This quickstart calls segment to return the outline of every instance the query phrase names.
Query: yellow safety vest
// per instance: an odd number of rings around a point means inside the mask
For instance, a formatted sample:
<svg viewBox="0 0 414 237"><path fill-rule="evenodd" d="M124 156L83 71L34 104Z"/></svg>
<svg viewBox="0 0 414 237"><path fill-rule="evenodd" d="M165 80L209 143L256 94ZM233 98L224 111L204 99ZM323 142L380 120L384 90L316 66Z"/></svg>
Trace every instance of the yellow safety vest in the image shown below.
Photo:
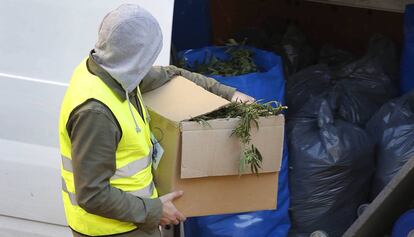
<svg viewBox="0 0 414 237"><path fill-rule="evenodd" d="M153 182L152 167L152 147L148 117L144 111L144 119L143 120L135 108L132 108L133 112L141 131L137 132L127 101L122 102L112 90L100 79L89 72L87 68L85 60L76 68L71 80L63 101L61 108L59 127L60 148L62 160L61 172L62 176L62 193L67 222L72 229L82 234L92 236L96 236L116 234L127 232L138 228L132 223L123 222L98 216L87 212L77 204L75 191L74 180L71 157L71 142L66 127L71 112L77 107L87 101L92 99L100 101L110 109L116 118L122 130L122 137L118 145L116 152L116 172L109 182L112 186L139 197L154 198L158 196L156 189ZM141 99L141 107L146 110ZM142 97L138 88L138 97Z"/></svg>

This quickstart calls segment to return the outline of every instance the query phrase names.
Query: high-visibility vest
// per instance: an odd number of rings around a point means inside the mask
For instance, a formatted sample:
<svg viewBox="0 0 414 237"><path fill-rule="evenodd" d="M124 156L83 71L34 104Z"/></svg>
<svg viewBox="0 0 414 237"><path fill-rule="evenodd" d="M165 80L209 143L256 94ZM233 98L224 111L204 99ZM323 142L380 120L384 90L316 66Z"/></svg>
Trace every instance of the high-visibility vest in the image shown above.
<svg viewBox="0 0 414 237"><path fill-rule="evenodd" d="M116 152L116 172L110 180L110 185L124 191L136 196L148 198L156 198L158 194L153 182L152 167L152 147L148 117L143 111L143 119L132 105L132 111L141 131L137 133L135 124L127 101L122 102L112 90L100 79L88 71L85 60L76 68L72 77L61 107L59 126L60 149L62 161L61 171L62 177L62 193L65 212L68 224L75 231L85 235L94 236L117 234L127 232L138 228L133 223L123 222L114 219L110 219L89 213L79 206L76 199L72 162L71 149L72 145L66 127L70 115L73 110L87 101L92 100L96 100L106 105L111 111L117 120L122 130L122 136L119 142ZM145 109L142 99L139 101L144 111ZM139 89L137 91L139 97L142 98Z"/></svg>

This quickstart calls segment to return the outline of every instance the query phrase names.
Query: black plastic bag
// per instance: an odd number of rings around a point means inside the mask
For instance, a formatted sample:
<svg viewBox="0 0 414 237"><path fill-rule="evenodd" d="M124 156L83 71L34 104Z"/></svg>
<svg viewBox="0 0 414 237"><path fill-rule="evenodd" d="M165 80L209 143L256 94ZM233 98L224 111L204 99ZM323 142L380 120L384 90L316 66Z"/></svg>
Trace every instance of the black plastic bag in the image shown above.
<svg viewBox="0 0 414 237"><path fill-rule="evenodd" d="M335 70L347 65L348 64L356 60L355 56L351 53L347 51L333 47L332 45L326 44L328 45L324 45L320 51L319 56L318 63L327 65L331 68Z"/></svg>
<svg viewBox="0 0 414 237"><path fill-rule="evenodd" d="M316 59L316 55L315 51L309 44L306 37L302 31L296 26L296 25L292 24L287 27L286 33L284 35L281 43L287 59L285 63L287 64L288 70L288 74L290 75L302 69L314 64Z"/></svg>
<svg viewBox="0 0 414 237"><path fill-rule="evenodd" d="M370 60L376 63L384 72L390 79L394 81L398 81L400 76L400 64L399 60L400 56L399 56L397 48L394 42L390 39L380 34L376 34L371 37L369 43L367 53L365 57Z"/></svg>
<svg viewBox="0 0 414 237"><path fill-rule="evenodd" d="M364 58L346 65L335 71L327 65L321 64L307 68L291 76L288 81L286 90L287 104L289 108L288 117L292 116L301 109L305 102L313 97L328 94L328 99L333 108L338 109L338 115L345 120L363 127L381 106L388 101L396 96L397 92L395 85L376 63L367 58Z"/></svg>
<svg viewBox="0 0 414 237"><path fill-rule="evenodd" d="M372 189L372 198L374 199L391 180L408 160L414 157L414 90L413 92L391 101L383 106L372 118L367 125L367 129L372 136L376 144L377 162L376 160L377 166Z"/></svg>
<svg viewBox="0 0 414 237"><path fill-rule="evenodd" d="M309 101L303 109L296 114L297 116L291 119L288 124L289 152L290 152L289 163L290 168L289 177L291 196L291 214L292 226L290 236L294 237L307 236L314 231L321 230L327 232L330 237L341 236L357 217L357 210L360 205L367 202L369 197L369 189L374 168L374 145L364 130L350 123L340 120L336 120L328 103L325 99L316 98Z"/></svg>
<svg viewBox="0 0 414 237"><path fill-rule="evenodd" d="M327 65L321 64L306 68L295 74L291 76L287 82L286 87L286 102L289 109L288 112L288 116L290 117L295 115L310 98L324 94L331 90L332 84L332 80L333 76L331 71Z"/></svg>
<svg viewBox="0 0 414 237"><path fill-rule="evenodd" d="M375 113L375 112L379 110L383 104L394 98L397 94L397 90L394 84L378 65L370 59L364 58L347 65L335 72L336 81L334 89L333 95L338 101L339 115L345 120L349 122L354 123L360 126L364 126Z"/></svg>

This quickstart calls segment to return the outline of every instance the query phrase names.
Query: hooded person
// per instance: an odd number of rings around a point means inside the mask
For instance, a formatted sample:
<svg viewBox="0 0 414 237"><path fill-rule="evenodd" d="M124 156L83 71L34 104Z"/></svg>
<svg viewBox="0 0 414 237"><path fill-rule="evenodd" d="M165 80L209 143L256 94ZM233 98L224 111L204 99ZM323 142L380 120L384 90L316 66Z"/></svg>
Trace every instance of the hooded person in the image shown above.
<svg viewBox="0 0 414 237"><path fill-rule="evenodd" d="M126 4L110 12L104 19L100 26L97 43L87 58L75 69L61 106L59 126L60 151L61 153L62 195L67 221L75 237L92 236L145 237L161 236L159 226L178 223L186 219L172 204L173 200L184 194L180 191L175 192L159 197L152 177L152 162L153 148L149 120L141 94L161 86L177 75L183 76L210 91L229 100L252 100L252 98L237 91L233 88L222 85L214 80L173 66L157 67L153 65L162 48L162 31L156 19L144 9L136 5Z"/></svg>

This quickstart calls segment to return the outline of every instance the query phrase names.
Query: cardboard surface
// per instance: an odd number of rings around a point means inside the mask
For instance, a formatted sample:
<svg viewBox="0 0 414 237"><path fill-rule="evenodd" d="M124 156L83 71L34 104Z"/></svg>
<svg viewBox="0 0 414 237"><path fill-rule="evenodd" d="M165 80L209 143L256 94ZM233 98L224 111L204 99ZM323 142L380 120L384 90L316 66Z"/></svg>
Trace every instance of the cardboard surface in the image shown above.
<svg viewBox="0 0 414 237"><path fill-rule="evenodd" d="M164 153L158 166L157 170L154 171L154 179L156 187L160 195L163 195L175 190L175 185L176 177L178 174L180 166L179 152L180 152L179 148L181 145L181 137L179 128L176 123L171 121L156 113L150 110L151 122L150 121L151 130L164 149Z"/></svg>
<svg viewBox="0 0 414 237"><path fill-rule="evenodd" d="M272 210L276 209L277 201L277 195L278 173L268 173L266 174L260 174L259 177L255 175L235 176L227 176L180 180L176 185L177 190L184 190L184 194L181 198L173 201L178 210L188 217L245 212L260 210Z"/></svg>
<svg viewBox="0 0 414 237"><path fill-rule="evenodd" d="M218 109L229 104L230 102L220 97L205 90L201 87L183 77L179 76L174 78L163 86L157 89L144 94L143 96L146 106L172 121L178 122L196 117Z"/></svg>
<svg viewBox="0 0 414 237"><path fill-rule="evenodd" d="M241 155L243 151L238 137L231 136L233 129L237 126L239 119L219 119L209 121L209 127L195 122L182 122L182 149L181 178L195 178L215 176L234 175L239 175L239 163ZM263 156L262 168L258 173L263 173L276 172L280 170L282 153L284 128L284 116L273 116L259 119L259 131L254 125L251 132L252 138L252 142L258 149ZM246 174L251 173L249 166L246 166Z"/></svg>
<svg viewBox="0 0 414 237"><path fill-rule="evenodd" d="M186 217L276 209L277 203L278 177L282 155L284 128L284 117L280 115L260 119L259 131L253 129L252 141L263 155L263 167L259 176L251 174L238 175L239 161L241 154L240 140L229 135L238 123L238 119L218 119L209 121L210 127L195 122L185 121L192 117L211 112L230 103L223 99L208 92L183 78L176 78L161 88L143 95L145 102L149 109L151 120L150 125L152 131L164 149L164 155L158 167L154 172L155 181L158 192L162 195L178 190L184 190L184 196L174 202L177 207Z"/></svg>

